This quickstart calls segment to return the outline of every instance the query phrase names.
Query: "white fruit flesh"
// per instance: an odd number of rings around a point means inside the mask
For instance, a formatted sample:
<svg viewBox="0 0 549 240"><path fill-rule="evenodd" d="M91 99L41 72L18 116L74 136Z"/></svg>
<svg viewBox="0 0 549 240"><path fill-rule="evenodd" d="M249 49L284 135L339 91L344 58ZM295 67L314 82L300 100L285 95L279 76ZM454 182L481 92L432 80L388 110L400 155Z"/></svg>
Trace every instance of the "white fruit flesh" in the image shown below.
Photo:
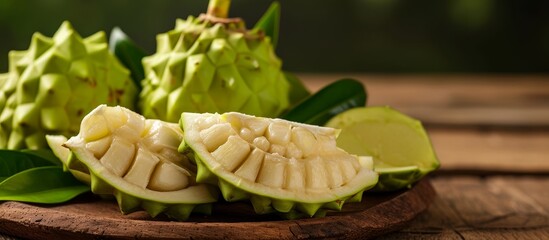
<svg viewBox="0 0 549 240"><path fill-rule="evenodd" d="M278 119L260 118L233 112L221 115L217 114L206 114L184 113L182 117L182 125L185 132L185 141L205 165L220 178L248 192L277 199L283 199L306 203L325 202L332 201L353 195L374 185L377 180L377 175L372 169L372 157L360 157L351 155L336 147L336 138L339 130L303 124Z"/></svg>
<svg viewBox="0 0 549 240"><path fill-rule="evenodd" d="M177 124L163 122L158 120L147 120L140 115L122 107L109 107L102 105L91 112L83 119L80 134L70 139L65 144L83 163L87 165L91 172L130 195L166 203L177 202L182 200L190 202L211 202L215 200L206 189L196 184L193 171L188 169L192 164L185 155L179 153L177 149L183 138L183 133Z"/></svg>

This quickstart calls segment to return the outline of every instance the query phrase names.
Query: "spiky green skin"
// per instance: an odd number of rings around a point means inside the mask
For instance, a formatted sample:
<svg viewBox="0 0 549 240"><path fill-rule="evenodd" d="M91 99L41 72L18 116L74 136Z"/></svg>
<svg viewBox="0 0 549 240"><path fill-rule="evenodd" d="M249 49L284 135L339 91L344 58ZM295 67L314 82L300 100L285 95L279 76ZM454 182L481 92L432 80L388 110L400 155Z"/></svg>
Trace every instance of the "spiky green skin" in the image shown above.
<svg viewBox="0 0 549 240"><path fill-rule="evenodd" d="M158 47L155 54L143 59L146 78L142 81L143 89L140 95L139 107L146 118L154 118L172 122L178 122L182 112L224 112L235 111L253 115L271 117L278 116L289 104L289 85L281 69L281 62L275 54L269 38L257 33L246 31L242 22L227 24L207 22L190 17L186 20L177 20L175 29L157 36Z"/></svg>
<svg viewBox="0 0 549 240"><path fill-rule="evenodd" d="M218 186L224 199L229 202L249 200L257 214L264 214L275 213L287 219L294 219L310 217L323 217L328 210L341 211L344 203L361 202L363 193L374 185L370 185L351 195L345 196L335 201L325 202L301 202L290 199L284 199L284 196L268 196L268 194L252 192L235 185L217 176L204 161L199 156L195 154L195 161L198 167L197 178L197 182L210 184ZM188 145L183 143L182 147L180 147L181 151L192 151Z"/></svg>
<svg viewBox="0 0 549 240"><path fill-rule="evenodd" d="M169 192L144 195L132 190L131 183L124 183L96 163L97 161L93 156L83 148L77 147L73 147L71 150L75 156L70 160L75 164L84 166L88 168L91 179L90 178L91 191L95 194L102 196L114 196L118 203L121 212L127 214L144 209L152 218L162 213L171 218L181 221L187 220L191 213L211 214L211 204L217 200L217 190L212 186L203 184L190 187L186 190L182 190L183 194L187 191L186 197L179 198L163 197L172 195Z"/></svg>
<svg viewBox="0 0 549 240"><path fill-rule="evenodd" d="M27 148L31 149L46 148L45 134L59 134L69 137L77 134L81 120L90 111L100 104L119 105L134 109L134 103L138 93L136 87L130 78L129 73L108 50L105 35L102 31L84 39L76 32L68 22L64 22L52 38L46 37L38 33L34 34L29 49L25 51L11 51L9 55L9 72L0 78L1 85L0 90L0 148L17 149Z"/></svg>

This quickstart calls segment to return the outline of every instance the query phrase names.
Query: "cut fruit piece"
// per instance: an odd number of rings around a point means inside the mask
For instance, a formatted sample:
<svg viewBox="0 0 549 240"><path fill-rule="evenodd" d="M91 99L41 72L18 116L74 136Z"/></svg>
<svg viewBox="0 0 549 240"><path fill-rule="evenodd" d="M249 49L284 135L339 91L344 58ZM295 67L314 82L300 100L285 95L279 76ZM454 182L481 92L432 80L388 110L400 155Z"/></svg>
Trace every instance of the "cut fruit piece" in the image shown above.
<svg viewBox="0 0 549 240"><path fill-rule="evenodd" d="M374 166L375 171L379 173L379 182L373 190L384 191L391 191L409 187L428 173L437 169L440 165L429 138L420 121L405 115L389 107L366 107L352 109L342 113L331 119L325 126L341 129L341 133L337 141L338 146L353 154L373 156Z"/></svg>
<svg viewBox="0 0 549 240"><path fill-rule="evenodd" d="M288 217L311 216L322 216L328 209L339 210L347 199L360 199L363 192L376 184L378 177L373 170L371 157L359 157L348 153L336 147L335 139L339 133L336 129L303 124L279 119L257 117L234 112L222 114L211 114L183 113L180 124L184 131L184 140L179 150L194 156L198 167L197 182L217 184L226 200L233 201L249 199L253 205L256 212L260 214L278 212ZM214 138L210 136L223 136L223 139Z"/></svg>
<svg viewBox="0 0 549 240"><path fill-rule="evenodd" d="M70 149L75 156L73 160L86 167L91 176L91 183L92 193L103 195L115 195L122 213L128 213L138 210L144 209L152 216L162 213L179 220L185 220L192 211L208 213L212 207L209 203L217 201L217 190L212 186L195 182L196 166L184 155L178 152L178 147L183 139L183 133L177 124L169 123L156 120L147 120L140 115L122 107L109 107L101 104L83 119L81 128L83 132L67 141L63 145ZM88 130L93 128L108 129L108 133L101 136L94 134L90 135ZM60 155L67 154L60 150ZM72 163L66 163L69 167Z"/></svg>

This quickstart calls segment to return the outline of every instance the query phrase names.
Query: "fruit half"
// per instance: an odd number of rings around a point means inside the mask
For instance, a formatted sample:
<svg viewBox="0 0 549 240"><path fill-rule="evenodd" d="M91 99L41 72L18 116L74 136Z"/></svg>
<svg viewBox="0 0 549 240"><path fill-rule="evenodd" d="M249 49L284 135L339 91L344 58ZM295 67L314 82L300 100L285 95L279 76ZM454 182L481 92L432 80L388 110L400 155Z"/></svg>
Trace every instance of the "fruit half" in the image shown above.
<svg viewBox="0 0 549 240"><path fill-rule="evenodd" d="M235 201L249 199L258 214L278 212L290 218L306 216L322 216L326 209L340 210L345 201L360 201L363 192L376 184L378 176L372 169L372 157L361 157L349 154L336 146L337 129L335 129L297 123L279 119L256 117L239 113L232 112L223 114L209 114L183 113L180 123L185 135L180 151L194 155L198 168L196 181L218 185L226 201Z"/></svg>
<svg viewBox="0 0 549 240"><path fill-rule="evenodd" d="M211 207L209 203L215 202L217 191L214 187L204 184L200 184L195 182L196 166L184 155L179 153L177 149L183 138L183 133L177 124L168 123L157 120L147 120L142 116L122 107L109 107L101 105L84 117L78 135L69 139L64 145L70 149L75 156L74 160L79 162L88 168L91 179L91 188L93 193L101 195L114 195L122 212L127 213L142 209L146 210L153 217L161 213L180 220L185 220L192 211L209 213Z"/></svg>

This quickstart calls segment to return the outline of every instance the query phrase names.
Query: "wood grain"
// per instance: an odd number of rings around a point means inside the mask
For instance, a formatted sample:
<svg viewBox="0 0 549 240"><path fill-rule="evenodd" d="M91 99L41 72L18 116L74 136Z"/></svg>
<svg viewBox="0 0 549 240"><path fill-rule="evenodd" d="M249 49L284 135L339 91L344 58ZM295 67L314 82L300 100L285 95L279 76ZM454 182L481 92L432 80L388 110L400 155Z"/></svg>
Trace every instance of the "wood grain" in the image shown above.
<svg viewBox="0 0 549 240"><path fill-rule="evenodd" d="M294 220L284 220L270 216L262 217L248 213L252 211L250 205L238 203L215 206L213 216L195 216L187 222L173 222L166 219L150 219L146 213L142 212L126 215L120 214L116 204L112 202L85 199L55 206L40 206L14 202L0 203L0 231L10 235L33 239L95 239L99 238L120 239L144 238L149 239L292 239L327 238L362 239L372 238L403 227L418 214L426 209L436 195L428 180L423 180L407 191L384 194L365 193L362 203L347 203L341 212L334 212L325 217Z"/></svg>
<svg viewBox="0 0 549 240"><path fill-rule="evenodd" d="M436 152L441 162L441 168L438 174L447 173L492 174L549 174L549 131L541 129L508 130L502 129L450 128L428 128L428 132L433 143Z"/></svg>
<svg viewBox="0 0 549 240"><path fill-rule="evenodd" d="M305 81L307 87L314 92L333 81L345 77L352 77L363 82L368 90L368 106L389 105L421 120L428 125L446 125L473 126L477 125L490 126L520 126L549 127L549 75L408 75L380 75L346 74L317 75L313 74L300 74L299 77Z"/></svg>
<svg viewBox="0 0 549 240"><path fill-rule="evenodd" d="M549 181L549 176L490 176L486 177L470 176L438 176L430 180L437 192L437 196L427 211L420 214L402 230L379 237L380 240L391 239L549 239L549 192L547 188Z"/></svg>
<svg viewBox="0 0 549 240"><path fill-rule="evenodd" d="M549 239L549 192L547 188L549 184L549 176L492 176L488 177L464 176L457 176L447 177L441 176L431 179L438 195L434 202L428 210L420 215L404 230L382 237L381 239L526 239Z"/></svg>
<svg viewBox="0 0 549 240"><path fill-rule="evenodd" d="M421 120L427 129L441 163L440 173L481 174L549 174L549 80L549 76L470 75L416 75L363 75L341 74L325 75L304 74L300 76L311 90L315 91L331 82L344 77L352 77L364 82L369 94L368 105L388 105Z"/></svg>

